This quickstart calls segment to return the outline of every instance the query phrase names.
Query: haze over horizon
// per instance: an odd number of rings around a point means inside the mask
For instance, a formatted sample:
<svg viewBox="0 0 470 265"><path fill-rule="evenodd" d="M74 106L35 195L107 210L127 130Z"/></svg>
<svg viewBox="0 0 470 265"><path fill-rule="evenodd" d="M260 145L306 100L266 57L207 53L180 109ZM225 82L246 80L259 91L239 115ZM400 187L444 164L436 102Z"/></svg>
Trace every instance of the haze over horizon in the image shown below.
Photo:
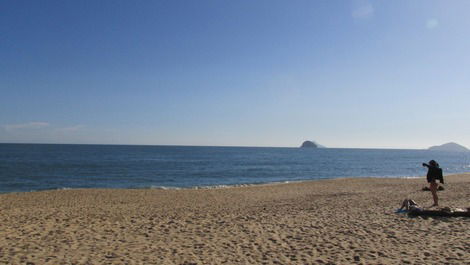
<svg viewBox="0 0 470 265"><path fill-rule="evenodd" d="M469 1L357 1L196 1L144 1L137 3L125 1L54 1L38 2L4 1L0 18L0 143L60 143L237 146L276 146L297 147L305 140L312 140L327 147L362 148L409 148L420 149L453 141L470 149L470 73L470 34Z"/></svg>

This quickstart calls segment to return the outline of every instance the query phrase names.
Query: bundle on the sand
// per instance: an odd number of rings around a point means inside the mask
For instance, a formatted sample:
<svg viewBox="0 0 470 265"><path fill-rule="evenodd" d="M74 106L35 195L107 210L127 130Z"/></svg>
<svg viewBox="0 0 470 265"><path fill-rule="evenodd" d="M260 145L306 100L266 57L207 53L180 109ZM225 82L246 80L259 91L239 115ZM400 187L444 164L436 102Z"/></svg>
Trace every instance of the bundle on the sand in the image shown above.
<svg viewBox="0 0 470 265"><path fill-rule="evenodd" d="M416 208L411 208L408 213L409 216L429 216L434 217L432 216L443 217L470 217L470 212L469 208L465 209L457 208L450 209L452 208L446 207L441 209L433 210L425 210L421 208L415 207Z"/></svg>

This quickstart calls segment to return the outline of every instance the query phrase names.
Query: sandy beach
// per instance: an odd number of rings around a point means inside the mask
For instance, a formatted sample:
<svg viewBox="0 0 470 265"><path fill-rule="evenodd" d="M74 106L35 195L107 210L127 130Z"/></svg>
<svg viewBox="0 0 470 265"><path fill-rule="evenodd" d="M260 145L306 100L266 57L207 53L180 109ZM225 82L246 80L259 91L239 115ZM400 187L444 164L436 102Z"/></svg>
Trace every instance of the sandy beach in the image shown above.
<svg viewBox="0 0 470 265"><path fill-rule="evenodd" d="M403 199L410 198L424 206L432 205L431 193L420 190L426 185L424 178L414 179L396 179L362 178L313 181L297 183L196 190L119 190L105 189L64 190L6 194L0 195L0 264L470 264L470 218L411 218L395 212ZM470 207L470 174L446 176L445 190L439 192L441 207Z"/></svg>

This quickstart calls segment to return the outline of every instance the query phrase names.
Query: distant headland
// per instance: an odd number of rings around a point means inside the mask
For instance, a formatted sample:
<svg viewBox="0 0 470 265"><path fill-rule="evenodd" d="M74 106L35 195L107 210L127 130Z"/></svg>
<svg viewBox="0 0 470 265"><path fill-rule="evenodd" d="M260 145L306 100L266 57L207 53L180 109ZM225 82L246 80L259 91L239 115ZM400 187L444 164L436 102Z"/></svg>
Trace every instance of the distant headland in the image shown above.
<svg viewBox="0 0 470 265"><path fill-rule="evenodd" d="M451 143L442 144L444 145L433 146L429 148L428 149L428 150L439 151L443 151L462 152L469 152L470 150L467 148L463 146L453 142L449 142Z"/></svg>

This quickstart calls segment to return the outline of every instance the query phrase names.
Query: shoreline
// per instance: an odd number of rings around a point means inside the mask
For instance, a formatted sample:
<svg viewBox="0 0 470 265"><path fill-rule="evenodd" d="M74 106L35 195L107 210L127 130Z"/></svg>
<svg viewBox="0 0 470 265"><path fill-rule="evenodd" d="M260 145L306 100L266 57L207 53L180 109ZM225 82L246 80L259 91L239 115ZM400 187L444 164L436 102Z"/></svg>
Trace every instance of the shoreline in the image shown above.
<svg viewBox="0 0 470 265"><path fill-rule="evenodd" d="M305 183L321 181L336 180L345 180L352 179L356 180L377 179L425 179L426 176L421 175L419 176L403 176L399 177L395 176L376 176L364 177L366 176L348 177L322 178L316 179L294 180L290 180L274 182L249 183L235 184L228 184L200 186L181 187L173 186L158 186L142 187L106 188L99 188L95 187L87 188L81 188L83 187L76 188L64 187L52 189L46 189L26 191L22 191L0 192L0 196L5 194L20 193L29 193L50 191L83 190L183 190L202 190L225 189L245 187L251 187L271 185L278 185L298 183ZM443 177L451 177L457 175L463 175L470 174L470 172L463 172L459 173L452 173Z"/></svg>
<svg viewBox="0 0 470 265"><path fill-rule="evenodd" d="M432 201L431 194L420 189L427 184L424 179L380 178L344 178L316 180L302 182L215 189L164 190L156 189L80 189L0 194L0 264L23 264L29 262L36 264L229 264L379 264L425 263L430 264L461 264L470 260L470 254L467 250L470 233L470 224L468 218L410 218L403 214L395 213L405 198L413 199L421 205L428 206ZM445 190L439 192L440 204L444 207L469 207L470 173L446 176Z"/></svg>

